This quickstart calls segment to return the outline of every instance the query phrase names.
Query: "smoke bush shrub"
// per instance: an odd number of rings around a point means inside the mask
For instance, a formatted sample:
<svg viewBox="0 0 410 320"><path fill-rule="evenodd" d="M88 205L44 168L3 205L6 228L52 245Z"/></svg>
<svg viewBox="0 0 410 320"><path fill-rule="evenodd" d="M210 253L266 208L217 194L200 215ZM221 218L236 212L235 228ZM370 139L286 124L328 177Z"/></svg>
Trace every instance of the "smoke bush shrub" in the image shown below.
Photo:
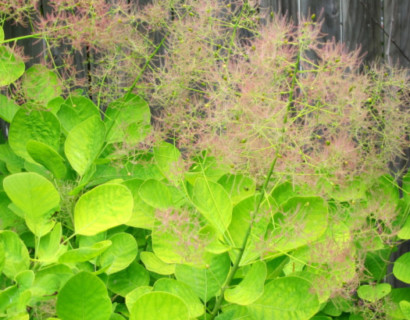
<svg viewBox="0 0 410 320"><path fill-rule="evenodd" d="M246 1L157 1L145 6L129 5L127 1L106 2L86 0L50 0L50 8L44 8L36 1L0 1L1 20L27 25L45 48L41 63L26 70L17 39L5 39L0 27L0 82L5 94L0 96L0 117L9 124L8 139L0 147L0 169L2 173L0 251L0 317L7 319L226 319L409 319L410 290L393 288L384 282L391 253L401 240L409 239L410 174L406 174L400 187L389 173L388 167L408 148L410 91L406 70L376 66L364 66L357 52L347 52L341 44L322 41L319 24L308 19L295 25L270 12L259 12ZM409 254L404 254L394 263L393 273L399 279L410 284ZM86 76L73 61L78 54L88 69Z"/></svg>

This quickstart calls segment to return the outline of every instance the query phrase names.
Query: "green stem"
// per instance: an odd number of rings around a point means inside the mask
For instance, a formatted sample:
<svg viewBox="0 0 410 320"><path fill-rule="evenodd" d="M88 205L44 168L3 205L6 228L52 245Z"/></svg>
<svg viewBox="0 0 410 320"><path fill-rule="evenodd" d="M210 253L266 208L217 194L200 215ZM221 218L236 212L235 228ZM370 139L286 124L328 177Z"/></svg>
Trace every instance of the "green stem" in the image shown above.
<svg viewBox="0 0 410 320"><path fill-rule="evenodd" d="M239 267L240 262L244 253L245 248L251 233L253 225L254 220L258 213L263 200L265 195L265 191L271 178L275 166L277 161L277 155L272 162L267 176L264 182L260 191L260 195L255 209L251 217L250 223L248 228L238 255L233 266L230 270L228 274L227 278L221 290L221 294L217 297L215 305L210 317L209 320L213 320L217 314L221 306L221 304L224 298L224 293L226 289L230 286L230 284L234 277L236 272Z"/></svg>

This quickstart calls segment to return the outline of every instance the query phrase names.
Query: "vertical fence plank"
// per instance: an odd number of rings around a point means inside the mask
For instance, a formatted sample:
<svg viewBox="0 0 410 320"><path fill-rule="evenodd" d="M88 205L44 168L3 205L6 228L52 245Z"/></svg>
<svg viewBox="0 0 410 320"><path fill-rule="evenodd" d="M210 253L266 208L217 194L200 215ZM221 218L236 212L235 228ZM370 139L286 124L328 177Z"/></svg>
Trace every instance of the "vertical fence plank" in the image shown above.
<svg viewBox="0 0 410 320"><path fill-rule="evenodd" d="M410 68L410 1L406 0L384 0L384 25L385 35L384 39L385 45L385 55L386 59L390 59L393 64L398 63L400 66Z"/></svg>
<svg viewBox="0 0 410 320"><path fill-rule="evenodd" d="M360 46L362 54L366 54L365 61L369 62L378 59L382 56L382 31L380 27L381 17L381 3L377 0L342 0L342 6L343 10L342 14L343 18L343 39L346 44L348 49L353 50Z"/></svg>
<svg viewBox="0 0 410 320"><path fill-rule="evenodd" d="M293 22L297 23L298 21L298 0L261 0L260 4L262 8L266 8L272 11L281 15L285 15L289 17Z"/></svg>

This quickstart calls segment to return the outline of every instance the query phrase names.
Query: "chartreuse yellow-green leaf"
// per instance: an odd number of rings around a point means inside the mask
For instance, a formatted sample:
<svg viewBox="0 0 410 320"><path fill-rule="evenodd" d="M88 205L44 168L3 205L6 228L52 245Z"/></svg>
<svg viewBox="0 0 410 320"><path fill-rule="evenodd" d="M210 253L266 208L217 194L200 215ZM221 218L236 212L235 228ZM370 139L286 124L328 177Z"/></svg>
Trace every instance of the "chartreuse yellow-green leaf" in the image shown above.
<svg viewBox="0 0 410 320"><path fill-rule="evenodd" d="M21 58L15 56L9 47L5 46L0 46L0 86L6 86L12 83L22 76L25 70L25 64Z"/></svg>
<svg viewBox="0 0 410 320"><path fill-rule="evenodd" d="M400 309L403 314L405 318L410 320L410 302L405 300L403 300L399 302Z"/></svg>
<svg viewBox="0 0 410 320"><path fill-rule="evenodd" d="M144 264L147 270L163 275L169 275L174 274L175 270L175 264L170 264L166 263L160 259L153 253L148 251L143 251L145 252L141 252L140 257L141 260Z"/></svg>
<svg viewBox="0 0 410 320"><path fill-rule="evenodd" d="M181 158L181 154L179 150L175 146L171 144L166 142L162 142L162 143L155 147L154 147L153 151L155 160L159 169L164 176L170 180L177 178L182 172L180 168L178 168L178 163Z"/></svg>
<svg viewBox="0 0 410 320"><path fill-rule="evenodd" d="M107 320L111 317L112 310L111 302L106 287L101 279L94 275L86 272L80 272L68 280L58 294L56 306L58 317L62 320Z"/></svg>
<svg viewBox="0 0 410 320"><path fill-rule="evenodd" d="M196 318L201 316L204 312L204 306L203 304L195 293L190 287L183 283L174 279L163 278L156 281L154 285L154 291L158 291L167 292L175 295L181 299L185 303L188 308L189 314L189 318Z"/></svg>
<svg viewBox="0 0 410 320"><path fill-rule="evenodd" d="M31 140L27 142L26 148L28 153L33 160L42 165L47 169L53 174L55 178L60 179L65 178L67 171L67 169L64 158L56 151L48 145L42 142Z"/></svg>
<svg viewBox="0 0 410 320"><path fill-rule="evenodd" d="M148 286L150 281L149 273L142 265L135 261L125 269L119 272L109 275L107 284L108 288L116 294L120 295L124 297L129 293L135 289L142 286Z"/></svg>
<svg viewBox="0 0 410 320"><path fill-rule="evenodd" d="M408 252L399 257L394 263L393 272L394 276L401 281L410 284L410 252Z"/></svg>
<svg viewBox="0 0 410 320"><path fill-rule="evenodd" d="M20 108L15 115L10 125L9 136L9 144L13 151L19 156L33 163L33 160L27 150L27 143L32 140L44 143L54 150L58 150L60 143L60 136L61 132L59 120L51 112L43 111L28 111Z"/></svg>
<svg viewBox="0 0 410 320"><path fill-rule="evenodd" d="M166 320L189 320L189 313L187 305L183 301L183 300L175 295L165 292L151 292L141 296L134 304L130 313L130 320L159 320L157 319Z"/></svg>
<svg viewBox="0 0 410 320"><path fill-rule="evenodd" d="M253 303L247 306L249 314L253 320L279 319L284 320L308 320L316 314L319 310L319 302L317 296L312 289L312 284L306 280L295 277L284 277L273 280L267 284L265 286L263 295Z"/></svg>
<svg viewBox="0 0 410 320"><path fill-rule="evenodd" d="M151 179L146 181L140 186L139 191L139 195L144 202L153 207L159 209L167 209L173 206L172 196L168 186L157 180Z"/></svg>
<svg viewBox="0 0 410 320"><path fill-rule="evenodd" d="M81 176L83 176L99 155L104 143L105 135L105 127L99 116L93 116L77 125L69 132L65 142L64 149L67 158L74 170Z"/></svg>
<svg viewBox="0 0 410 320"><path fill-rule="evenodd" d="M228 193L230 197L232 202L234 205L247 198L251 196L255 193L256 185L254 181L250 178L240 174L235 175L231 174L226 174L219 179L218 182Z"/></svg>
<svg viewBox="0 0 410 320"><path fill-rule="evenodd" d="M90 236L125 223L130 219L133 208L133 198L131 193L126 186L118 184L104 184L93 189L82 195L79 199L74 210L74 222L76 234L86 235Z"/></svg>
<svg viewBox="0 0 410 320"><path fill-rule="evenodd" d="M40 64L36 64L27 69L22 79L22 89L24 93L27 100L31 100L42 104L47 106L47 102L59 96L62 92L62 88L59 80L57 74L50 70L45 66Z"/></svg>
<svg viewBox="0 0 410 320"><path fill-rule="evenodd" d="M221 185L203 178L196 178L194 186L192 200L195 206L198 210L205 218L218 232L222 234L227 230L232 218L232 204L229 195Z"/></svg>
<svg viewBox="0 0 410 320"><path fill-rule="evenodd" d="M283 206L281 212L276 214L275 216L273 229L268 236L272 239L269 245L270 249L266 256L270 258L279 256L285 253L303 246L320 238L325 232L328 225L328 210L327 205L321 197L293 197L286 202Z"/></svg>
<svg viewBox="0 0 410 320"><path fill-rule="evenodd" d="M4 262L0 263L3 267L2 271L7 278L13 279L18 274L23 271L28 269L30 264L30 259L28 251L23 242L16 233L12 231L5 230L0 232L0 252L2 251L3 260L0 258Z"/></svg>
<svg viewBox="0 0 410 320"><path fill-rule="evenodd" d="M228 254L217 255L213 257L208 266L204 268L199 268L187 265L180 264L176 266L175 273L177 280L183 282L193 289L193 290L202 301L206 302L216 295L225 281L229 271L231 263Z"/></svg>
<svg viewBox="0 0 410 320"><path fill-rule="evenodd" d="M61 263L72 263L83 262L88 261L100 255L110 247L112 243L110 240L103 240L105 241L98 242L89 247L82 247L75 249L69 250L60 256L61 257L57 260Z"/></svg>
<svg viewBox="0 0 410 320"><path fill-rule="evenodd" d="M5 37L3 27L0 27L0 42L3 42L4 40L4 35Z"/></svg>
<svg viewBox="0 0 410 320"><path fill-rule="evenodd" d="M56 262L60 255L64 253L67 249L67 246L61 245L62 227L61 223L57 223L54 227L53 230L46 235L41 238L36 252L38 256L39 261L41 261L44 265Z"/></svg>
<svg viewBox="0 0 410 320"><path fill-rule="evenodd" d="M0 118L1 118L7 122L10 124L13 118L16 113L20 108L15 102L11 100L7 97L1 94L0 95L0 107L1 105L0 112Z"/></svg>
<svg viewBox="0 0 410 320"><path fill-rule="evenodd" d="M227 289L224 294L226 300L229 302L241 305L248 305L252 303L258 299L263 293L264 289L264 285L267 273L266 263L262 261L256 261L251 267L251 268L242 281L235 287L231 289Z"/></svg>
<svg viewBox="0 0 410 320"><path fill-rule="evenodd" d="M128 310L131 311L134 304L141 296L152 291L153 291L153 287L149 286L140 286L128 293L125 297L125 302Z"/></svg>
<svg viewBox="0 0 410 320"><path fill-rule="evenodd" d="M109 266L105 271L106 274L112 274L120 271L128 267L135 259L137 255L138 251L138 246L137 242L133 236L128 233L123 232L119 232L111 236L108 240L112 242L112 244L99 258L99 263L102 267Z"/></svg>
<svg viewBox="0 0 410 320"><path fill-rule="evenodd" d="M50 231L54 224L50 219L51 215L58 206L60 202L60 198L59 194L51 182L39 174L31 172L25 172L23 173L17 173L6 177L3 181L4 189L8 196L17 207L24 212L24 216L26 223L29 228L35 235L40 237L46 234Z"/></svg>
<svg viewBox="0 0 410 320"><path fill-rule="evenodd" d="M373 285L363 285L358 288L357 293L359 297L360 298L367 301L372 302L376 302L376 301L381 299L387 295L391 292L391 285L386 283L383 283L372 286Z"/></svg>

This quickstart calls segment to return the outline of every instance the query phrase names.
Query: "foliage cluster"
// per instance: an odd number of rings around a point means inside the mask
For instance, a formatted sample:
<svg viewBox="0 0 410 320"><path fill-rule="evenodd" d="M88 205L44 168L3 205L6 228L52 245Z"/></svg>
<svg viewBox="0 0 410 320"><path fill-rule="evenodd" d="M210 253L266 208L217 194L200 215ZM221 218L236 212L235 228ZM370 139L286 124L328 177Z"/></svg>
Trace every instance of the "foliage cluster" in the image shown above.
<svg viewBox="0 0 410 320"><path fill-rule="evenodd" d="M346 52L341 44L321 41L320 23L307 20L294 25L271 13L259 12L246 1L156 1L140 8L118 0L115 4L90 0L53 0L48 11L35 1L0 1L1 20L26 24L46 48L41 63L27 69L17 43L22 38L6 39L0 27L0 82L4 95L0 95L0 117L9 124L7 139L0 144L0 272L0 319L118 320L161 319L282 319L286 320L373 319L410 319L410 289L396 289L385 283L390 256L400 241L410 239L410 173L405 174L400 187L387 168L408 147L410 87L405 70L383 67L363 67L357 52ZM393 264L393 274L403 282L410 283L410 253L405 253ZM84 76L72 58L80 54L91 68Z"/></svg>

